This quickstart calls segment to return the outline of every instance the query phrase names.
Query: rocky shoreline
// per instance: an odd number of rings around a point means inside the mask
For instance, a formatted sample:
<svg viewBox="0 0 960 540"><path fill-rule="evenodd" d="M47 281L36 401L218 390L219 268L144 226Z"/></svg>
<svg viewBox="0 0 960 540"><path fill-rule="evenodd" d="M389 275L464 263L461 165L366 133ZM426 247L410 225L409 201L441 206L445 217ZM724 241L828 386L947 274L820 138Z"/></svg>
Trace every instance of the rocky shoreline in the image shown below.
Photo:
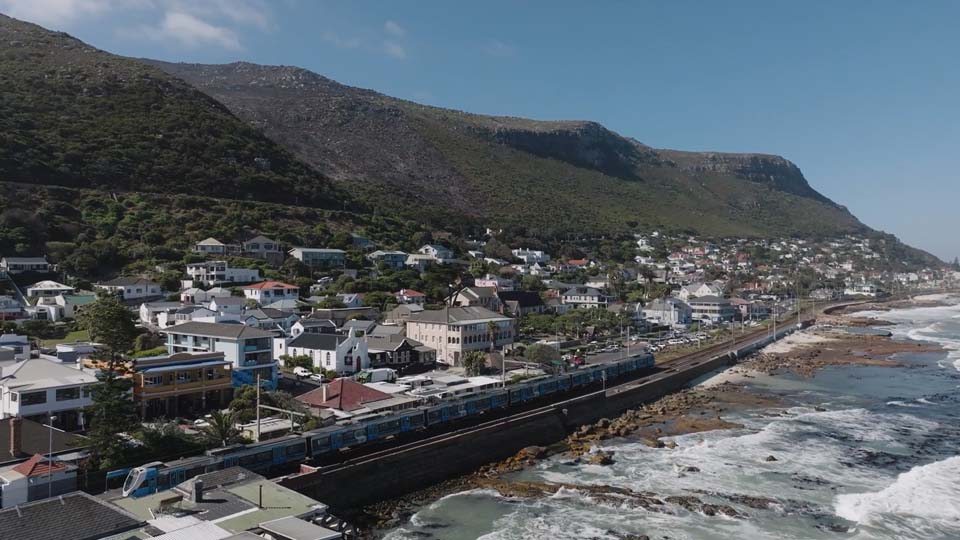
<svg viewBox="0 0 960 540"><path fill-rule="evenodd" d="M611 465L617 460L615 452L600 449L603 441L613 439L631 439L655 448L673 448L676 444L661 439L685 434L742 427L722 418L724 411L775 408L782 405L776 398L745 391L742 385L729 382L693 387L631 410L614 419L604 419L576 430L565 439L547 447L530 447L503 461L488 465L471 474L452 479L397 499L381 502L362 509L350 518L371 539L380 537L384 531L400 526L421 508L447 495L477 489L491 489L505 497L521 499L551 496L562 490L572 490L601 503L634 505L655 511L666 511L671 505L708 515L721 515L734 519L747 517L711 494L693 494L681 497L660 497L652 493L640 493L611 486L579 485L511 480L511 476L551 457L563 456L573 464ZM896 341L887 336L859 335L827 328L812 331L815 337L784 352L762 352L742 361L725 373L748 378L758 374L774 375L789 371L808 378L826 366L849 365L894 367L904 365L891 357L903 353L943 352L942 347L921 343ZM861 327L888 325L893 323L855 316L858 312L882 310L884 304L871 302L821 319L838 326ZM893 302L890 307L929 307L946 304L938 300ZM763 508L778 501L731 501L752 508ZM628 540L641 540L645 537L609 531L609 535ZM682 474L699 472L695 466ZM766 460L775 461L776 456L768 456Z"/></svg>

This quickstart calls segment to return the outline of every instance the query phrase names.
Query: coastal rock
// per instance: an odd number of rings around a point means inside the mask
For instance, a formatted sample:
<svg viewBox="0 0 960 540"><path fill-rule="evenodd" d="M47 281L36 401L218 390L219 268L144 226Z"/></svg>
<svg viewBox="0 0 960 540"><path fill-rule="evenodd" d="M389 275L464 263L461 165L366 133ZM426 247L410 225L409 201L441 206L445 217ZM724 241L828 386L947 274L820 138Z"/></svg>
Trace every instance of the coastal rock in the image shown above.
<svg viewBox="0 0 960 540"><path fill-rule="evenodd" d="M766 462L775 462L779 460L774 456L772 455L768 455L765 459Z"/></svg>
<svg viewBox="0 0 960 540"><path fill-rule="evenodd" d="M604 465L602 466L612 465L614 461L613 457L614 453L605 451L597 451L591 455L587 461L587 463L595 465Z"/></svg>
<svg viewBox="0 0 960 540"><path fill-rule="evenodd" d="M662 441L658 439L648 438L643 438L639 441L645 445L652 448L662 448L666 445Z"/></svg>

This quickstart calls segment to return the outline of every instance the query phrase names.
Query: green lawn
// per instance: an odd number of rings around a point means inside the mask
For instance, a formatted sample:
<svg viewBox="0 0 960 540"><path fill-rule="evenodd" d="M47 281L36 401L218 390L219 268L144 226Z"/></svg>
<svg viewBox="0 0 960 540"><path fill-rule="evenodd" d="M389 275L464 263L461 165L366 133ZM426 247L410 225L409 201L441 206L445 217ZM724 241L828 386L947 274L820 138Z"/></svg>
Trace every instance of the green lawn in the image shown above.
<svg viewBox="0 0 960 540"><path fill-rule="evenodd" d="M83 330L79 331L74 331L67 334L64 338L58 339L43 340L41 344L45 347L53 347L59 344L80 341L89 341L89 335L87 331Z"/></svg>

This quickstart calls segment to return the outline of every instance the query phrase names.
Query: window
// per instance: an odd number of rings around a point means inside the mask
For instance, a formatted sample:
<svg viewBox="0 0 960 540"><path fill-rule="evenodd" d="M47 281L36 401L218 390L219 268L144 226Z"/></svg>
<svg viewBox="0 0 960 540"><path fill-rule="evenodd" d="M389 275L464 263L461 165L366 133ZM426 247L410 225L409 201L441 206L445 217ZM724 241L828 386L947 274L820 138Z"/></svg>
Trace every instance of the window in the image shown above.
<svg viewBox="0 0 960 540"><path fill-rule="evenodd" d="M40 391L38 392L22 393L22 399L21 404L25 406L43 404L47 402L47 396L45 391Z"/></svg>
<svg viewBox="0 0 960 540"><path fill-rule="evenodd" d="M82 389L83 397L90 397L91 395L91 387L89 386L84 386Z"/></svg>
<svg viewBox="0 0 960 540"><path fill-rule="evenodd" d="M64 401L75 400L80 398L80 388L78 387L71 388L57 389L55 393L56 397L56 401Z"/></svg>
<svg viewBox="0 0 960 540"><path fill-rule="evenodd" d="M15 392L10 392L10 401L13 402L17 402L19 394Z"/></svg>

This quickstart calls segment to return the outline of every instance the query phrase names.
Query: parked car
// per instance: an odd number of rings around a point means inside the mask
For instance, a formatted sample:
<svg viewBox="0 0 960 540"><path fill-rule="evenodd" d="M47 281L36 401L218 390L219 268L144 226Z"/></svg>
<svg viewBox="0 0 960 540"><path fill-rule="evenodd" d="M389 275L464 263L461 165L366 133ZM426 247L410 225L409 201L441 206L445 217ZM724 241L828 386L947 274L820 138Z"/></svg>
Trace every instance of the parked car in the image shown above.
<svg viewBox="0 0 960 540"><path fill-rule="evenodd" d="M312 372L307 368L300 366L298 366L293 369L294 376L295 375L302 378L311 376Z"/></svg>
<svg viewBox="0 0 960 540"><path fill-rule="evenodd" d="M313 374L308 377L312 380L322 384L326 384L332 381L321 374Z"/></svg>

